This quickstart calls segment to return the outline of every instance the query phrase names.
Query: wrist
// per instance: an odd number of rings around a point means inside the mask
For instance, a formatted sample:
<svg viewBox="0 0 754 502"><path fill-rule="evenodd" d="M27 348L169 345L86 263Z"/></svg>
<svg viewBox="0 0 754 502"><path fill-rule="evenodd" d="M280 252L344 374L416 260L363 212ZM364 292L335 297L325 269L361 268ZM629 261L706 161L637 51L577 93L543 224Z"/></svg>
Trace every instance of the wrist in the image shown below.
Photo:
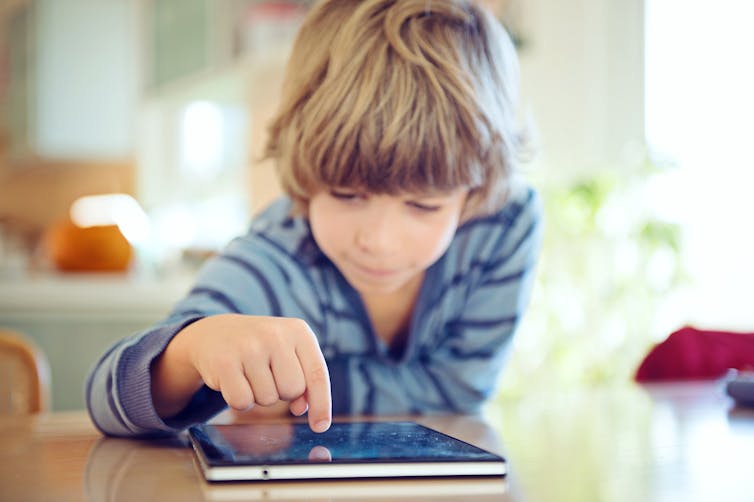
<svg viewBox="0 0 754 502"><path fill-rule="evenodd" d="M158 414L164 418L172 416L181 411L190 400L193 395L203 384L201 377L191 361L191 351L190 332L185 328L176 334L168 344L163 352L154 362L151 369L151 387L153 403Z"/></svg>
<svg viewBox="0 0 754 502"><path fill-rule="evenodd" d="M162 358L172 367L173 371L179 372L187 380L192 380L201 381L201 376L195 365L194 350L193 348L196 343L196 325L200 320L185 327L174 336L164 350Z"/></svg>

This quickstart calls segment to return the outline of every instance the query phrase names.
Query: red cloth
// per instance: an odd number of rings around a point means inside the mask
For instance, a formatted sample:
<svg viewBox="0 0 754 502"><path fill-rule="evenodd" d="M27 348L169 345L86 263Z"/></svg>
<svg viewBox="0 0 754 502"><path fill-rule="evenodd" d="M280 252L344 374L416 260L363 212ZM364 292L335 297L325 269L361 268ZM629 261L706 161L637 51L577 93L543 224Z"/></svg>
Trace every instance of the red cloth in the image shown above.
<svg viewBox="0 0 754 502"><path fill-rule="evenodd" d="M690 327L685 327L673 333L664 341L655 346L642 361L635 375L635 381L646 382L676 380L715 379L723 376L729 369L750 370L754 369L754 333L743 333L701 330Z"/></svg>

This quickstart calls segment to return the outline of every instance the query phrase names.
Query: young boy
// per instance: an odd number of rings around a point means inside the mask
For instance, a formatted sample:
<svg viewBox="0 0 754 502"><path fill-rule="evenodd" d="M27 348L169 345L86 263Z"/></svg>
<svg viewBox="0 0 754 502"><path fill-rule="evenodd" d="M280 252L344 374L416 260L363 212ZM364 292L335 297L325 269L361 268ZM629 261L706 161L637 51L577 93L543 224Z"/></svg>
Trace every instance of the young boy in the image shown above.
<svg viewBox="0 0 754 502"><path fill-rule="evenodd" d="M312 430L326 431L334 414L403 414L476 411L493 391L515 329L527 303L541 237L540 204L533 190L513 180L517 149L514 109L518 61L504 29L472 0L325 0L313 7L302 26L291 54L280 113L271 125L267 154L276 161L286 195L255 218L250 230L204 266L193 289L164 322L111 348L91 371L85 392L92 420L106 434L129 436L179 431L193 423L206 421L229 405L236 410L281 408L297 416L306 413Z"/></svg>

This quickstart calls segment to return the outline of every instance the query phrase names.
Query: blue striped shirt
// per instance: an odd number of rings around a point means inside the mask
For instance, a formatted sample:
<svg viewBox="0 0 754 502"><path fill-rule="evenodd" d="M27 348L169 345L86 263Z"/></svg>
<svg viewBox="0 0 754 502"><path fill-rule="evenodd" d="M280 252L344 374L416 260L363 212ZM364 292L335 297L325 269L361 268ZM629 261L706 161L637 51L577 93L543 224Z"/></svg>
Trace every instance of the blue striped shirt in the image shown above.
<svg viewBox="0 0 754 502"><path fill-rule="evenodd" d="M255 218L248 233L232 241L223 252L203 265L194 287L162 323L114 345L93 368L86 383L87 406L95 424L106 434L129 436L179 431L191 424L208 420L227 406L219 393L205 387L198 391L184 411L167 421L156 414L151 397L149 367L175 334L190 323L207 316L224 313L294 317L304 319L314 330L329 368L334 414L405 414L441 412L475 412L493 392L514 334L528 301L541 241L541 203L534 189L521 186L498 213L468 221L459 227L446 253L427 270L411 320L405 348L396 354L375 334L360 296L316 245L305 218L289 216L290 200L282 197Z"/></svg>

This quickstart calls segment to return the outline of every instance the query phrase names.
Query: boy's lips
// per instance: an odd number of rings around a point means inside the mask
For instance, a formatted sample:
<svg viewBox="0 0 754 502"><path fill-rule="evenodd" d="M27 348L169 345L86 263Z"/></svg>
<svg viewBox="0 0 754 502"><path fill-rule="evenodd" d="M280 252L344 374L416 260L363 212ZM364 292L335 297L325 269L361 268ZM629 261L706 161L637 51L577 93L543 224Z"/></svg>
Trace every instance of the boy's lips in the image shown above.
<svg viewBox="0 0 754 502"><path fill-rule="evenodd" d="M378 278L386 278L395 275L398 271L398 269L393 269L377 267L373 267L365 266L355 262L352 262L352 265L362 274L373 277Z"/></svg>

